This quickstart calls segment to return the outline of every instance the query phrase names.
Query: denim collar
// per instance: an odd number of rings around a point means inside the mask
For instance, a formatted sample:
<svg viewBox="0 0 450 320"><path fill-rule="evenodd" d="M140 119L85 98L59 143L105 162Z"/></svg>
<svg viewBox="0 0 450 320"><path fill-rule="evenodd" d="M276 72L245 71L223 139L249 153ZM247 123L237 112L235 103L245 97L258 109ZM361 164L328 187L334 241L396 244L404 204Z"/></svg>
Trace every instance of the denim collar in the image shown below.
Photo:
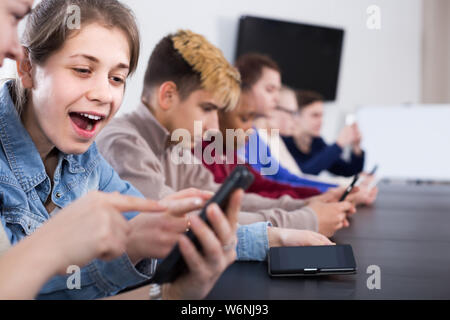
<svg viewBox="0 0 450 320"><path fill-rule="evenodd" d="M34 188L45 180L47 176L43 162L35 145L27 131L23 125L19 116L16 110L9 91L11 82L9 81L2 86L0 90L0 141L4 151L10 167L23 190L27 192ZM60 175L61 169L65 159L69 166L70 173L80 173L85 171L78 161L77 156L60 153L57 169L55 172L55 178Z"/></svg>

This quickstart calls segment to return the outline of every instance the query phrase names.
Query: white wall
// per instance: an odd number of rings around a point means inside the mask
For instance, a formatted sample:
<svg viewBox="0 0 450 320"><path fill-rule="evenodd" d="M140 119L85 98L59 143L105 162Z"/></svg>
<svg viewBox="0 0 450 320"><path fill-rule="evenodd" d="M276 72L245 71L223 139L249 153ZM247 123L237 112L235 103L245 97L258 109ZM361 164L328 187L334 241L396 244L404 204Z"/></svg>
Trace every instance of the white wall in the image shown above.
<svg viewBox="0 0 450 320"><path fill-rule="evenodd" d="M163 1L145 0L124 0L136 13L141 30L143 42L141 59L138 71L129 83L124 103L120 112L127 112L135 108L139 100L146 63L154 46L163 36L180 28L188 28L196 32L204 34L209 40L220 47L228 59L233 59L237 33L239 15L247 14L286 20L342 27L346 30L345 44L338 93L338 101L327 108L327 115L325 121L324 135L329 138L334 136L338 127L342 124L342 113L354 111L359 104L395 104L407 102L418 103L420 98L421 78L421 37L422 21L421 12L422 4L421 0L279 0L167 0ZM367 15L366 8L373 3L381 8L381 30L369 30L366 26Z"/></svg>
<svg viewBox="0 0 450 320"><path fill-rule="evenodd" d="M228 59L233 59L237 39L238 21L240 15L248 14L279 19L343 27L346 33L337 102L328 108L325 120L324 135L329 138L334 136L338 127L343 123L342 112L353 112L359 104L395 104L407 102L418 103L420 98L421 78L421 35L422 23L421 10L422 4L420 0L276 0L194 0L190 1L168 0L159 2L136 0L124 0L136 12L143 35L143 50L139 70L129 87L122 112L132 110L138 102L146 63L155 44L163 36L180 28L189 28L204 35L212 42L220 47ZM373 3L381 8L381 30L369 30L366 25L367 17L366 8Z"/></svg>
<svg viewBox="0 0 450 320"><path fill-rule="evenodd" d="M374 165L378 165L377 177L397 180L450 182L450 172L448 168L450 161L450 149L445 147L450 139L450 129L448 122L450 115L450 105L441 104L437 105L403 105L399 106L393 105L369 105L359 109L358 114L358 120L361 126L364 138L362 145L367 152L365 162L365 170L370 170Z"/></svg>
<svg viewBox="0 0 450 320"><path fill-rule="evenodd" d="M422 57L423 61L422 69L423 74L422 91L422 103L450 103L450 40L450 5L450 1L446 0L435 0L429 1L423 3L423 32L424 36Z"/></svg>

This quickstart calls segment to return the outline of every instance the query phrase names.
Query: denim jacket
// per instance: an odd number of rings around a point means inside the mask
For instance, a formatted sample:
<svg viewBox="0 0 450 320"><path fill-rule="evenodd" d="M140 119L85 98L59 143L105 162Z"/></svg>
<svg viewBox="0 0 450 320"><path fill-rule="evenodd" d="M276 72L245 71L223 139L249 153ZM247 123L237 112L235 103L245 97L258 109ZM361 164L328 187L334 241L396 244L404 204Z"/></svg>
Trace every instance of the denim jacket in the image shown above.
<svg viewBox="0 0 450 320"><path fill-rule="evenodd" d="M2 148L0 152L0 197L1 221L12 245L31 234L50 218L44 205L49 196L57 208L63 208L92 190L107 192L117 191L123 194L143 197L141 193L126 181L122 180L97 150L95 143L82 155L71 155L60 153L53 179L53 188L37 149L27 131L22 124L10 96L8 82L0 88L0 140ZM68 289L67 283L71 274L53 277L41 290L38 299L93 299L112 295L127 287L148 279L155 267L155 260L146 261L138 271L133 265L126 254L110 262L95 260L81 269L81 289ZM267 230L267 222L238 227L238 260L264 260L268 251ZM138 213L126 213L125 217L130 220Z"/></svg>
<svg viewBox="0 0 450 320"><path fill-rule="evenodd" d="M31 234L50 218L44 205L49 196L58 208L63 208L92 190L98 190L106 192L118 191L123 194L138 196L142 196L135 188L120 178L98 152L94 143L87 152L81 155L74 155L60 154L58 164L54 174L52 190L50 179L46 173L44 165L36 148L27 131L22 124L11 99L7 83L0 90L0 139L2 148L0 152L0 197L1 219L8 237L12 245ZM42 289L38 297L42 299L92 299L112 295L124 288L148 279L152 268L148 267L142 274L133 265L126 254L110 262L95 260L81 270L81 289L68 290L67 281L71 274L53 277ZM126 213L126 218L133 218L138 213Z"/></svg>

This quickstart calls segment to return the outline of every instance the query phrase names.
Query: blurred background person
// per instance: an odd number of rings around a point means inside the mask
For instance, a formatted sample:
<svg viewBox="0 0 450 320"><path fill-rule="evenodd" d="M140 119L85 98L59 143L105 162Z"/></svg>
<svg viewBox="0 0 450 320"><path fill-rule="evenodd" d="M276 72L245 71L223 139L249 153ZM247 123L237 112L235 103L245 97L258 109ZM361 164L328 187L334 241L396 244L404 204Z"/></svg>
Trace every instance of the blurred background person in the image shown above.
<svg viewBox="0 0 450 320"><path fill-rule="evenodd" d="M362 137L357 124L346 125L340 132L335 143L328 145L321 136L321 131L323 120L324 108L323 104L324 100L322 96L316 92L304 90L298 90L296 94L298 110L298 114L295 118L296 129L291 137L283 137L284 142L303 173L317 175L325 170L335 175L348 177L363 172L365 154L360 145ZM346 160L342 159L343 150L347 147L351 147L351 151L350 160Z"/></svg>

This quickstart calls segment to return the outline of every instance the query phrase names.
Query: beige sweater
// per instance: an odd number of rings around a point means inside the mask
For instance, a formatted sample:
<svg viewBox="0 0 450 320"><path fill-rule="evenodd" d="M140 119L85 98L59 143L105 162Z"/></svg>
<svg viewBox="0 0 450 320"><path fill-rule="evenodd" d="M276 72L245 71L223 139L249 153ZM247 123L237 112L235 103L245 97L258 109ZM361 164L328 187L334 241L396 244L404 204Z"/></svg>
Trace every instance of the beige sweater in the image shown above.
<svg viewBox="0 0 450 320"><path fill-rule="evenodd" d="M174 147L169 144L170 138L169 132L163 127L159 123L145 106L141 105L134 112L113 120L100 134L97 139L97 144L100 151L105 158L119 174L121 178L130 182L145 196L152 199L158 200L177 191L191 187L215 192L220 186L215 183L212 173L200 163L184 164L186 163L176 164L171 158ZM305 202L286 196L275 200L248 193L244 196L239 222L243 225L261 221L271 221L274 226L302 229L318 230L318 223L317 216L311 208L305 206Z"/></svg>

